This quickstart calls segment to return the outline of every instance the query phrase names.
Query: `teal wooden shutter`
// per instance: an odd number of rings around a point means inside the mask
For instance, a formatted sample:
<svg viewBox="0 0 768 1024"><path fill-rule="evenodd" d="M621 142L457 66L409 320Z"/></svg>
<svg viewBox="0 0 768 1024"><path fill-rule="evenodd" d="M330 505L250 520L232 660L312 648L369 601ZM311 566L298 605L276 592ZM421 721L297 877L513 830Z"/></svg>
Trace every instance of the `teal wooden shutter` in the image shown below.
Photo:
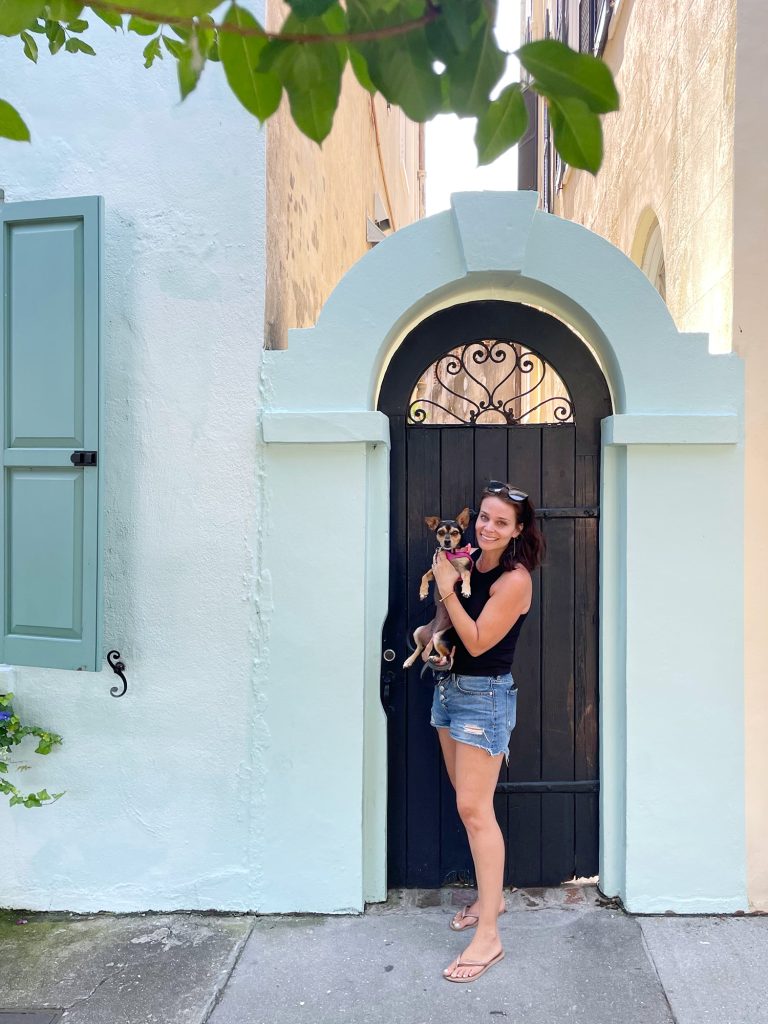
<svg viewBox="0 0 768 1024"><path fill-rule="evenodd" d="M3 621L0 660L11 664L94 670L102 668L101 633L100 481L103 471L103 451L100 444L101 227L103 222L103 200L99 197L0 204L2 223L0 270L3 292L2 342L3 467L0 575L3 585ZM75 466L70 458L75 451L96 451L96 465Z"/></svg>

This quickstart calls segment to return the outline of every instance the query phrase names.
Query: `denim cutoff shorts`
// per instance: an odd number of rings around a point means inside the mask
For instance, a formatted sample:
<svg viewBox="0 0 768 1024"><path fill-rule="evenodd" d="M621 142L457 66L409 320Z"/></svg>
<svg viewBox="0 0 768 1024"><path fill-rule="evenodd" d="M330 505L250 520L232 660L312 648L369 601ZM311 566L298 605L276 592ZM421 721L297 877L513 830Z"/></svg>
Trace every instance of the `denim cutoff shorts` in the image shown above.
<svg viewBox="0 0 768 1024"><path fill-rule="evenodd" d="M493 756L503 753L508 762L509 754L509 739L516 722L517 689L511 673L494 676L472 676L456 674L438 675L434 691L430 723L434 728L448 728L451 736L455 740L485 749Z"/></svg>

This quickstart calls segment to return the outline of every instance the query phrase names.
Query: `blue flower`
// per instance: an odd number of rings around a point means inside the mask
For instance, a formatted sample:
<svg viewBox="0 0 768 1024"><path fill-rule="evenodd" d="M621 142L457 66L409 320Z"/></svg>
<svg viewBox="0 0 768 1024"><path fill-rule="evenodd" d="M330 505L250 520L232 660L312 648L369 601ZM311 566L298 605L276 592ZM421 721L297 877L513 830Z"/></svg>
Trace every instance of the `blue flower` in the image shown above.
<svg viewBox="0 0 768 1024"><path fill-rule="evenodd" d="M8 720L12 717L11 713L4 711L0 711L0 721L7 720Z"/></svg>

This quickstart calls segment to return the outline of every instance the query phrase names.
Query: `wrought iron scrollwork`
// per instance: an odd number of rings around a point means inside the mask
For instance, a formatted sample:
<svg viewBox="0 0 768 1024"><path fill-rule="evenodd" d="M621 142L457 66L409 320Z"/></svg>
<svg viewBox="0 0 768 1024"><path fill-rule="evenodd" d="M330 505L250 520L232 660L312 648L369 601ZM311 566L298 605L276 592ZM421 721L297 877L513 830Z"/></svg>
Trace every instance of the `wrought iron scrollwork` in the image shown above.
<svg viewBox="0 0 768 1024"><path fill-rule="evenodd" d="M114 697L122 697L127 690L127 680L124 673L126 667L118 650L110 650L107 655L107 660L112 670L121 678L123 685L122 691L117 685L110 688L110 694Z"/></svg>
<svg viewBox="0 0 768 1024"><path fill-rule="evenodd" d="M505 340L485 340L470 342L443 355L424 373L411 396L407 419L410 424L428 424L432 422L453 422L475 424L481 422L519 424L526 422L563 423L573 422L573 404L564 382L541 356L517 343ZM507 371L500 376L498 366Z"/></svg>

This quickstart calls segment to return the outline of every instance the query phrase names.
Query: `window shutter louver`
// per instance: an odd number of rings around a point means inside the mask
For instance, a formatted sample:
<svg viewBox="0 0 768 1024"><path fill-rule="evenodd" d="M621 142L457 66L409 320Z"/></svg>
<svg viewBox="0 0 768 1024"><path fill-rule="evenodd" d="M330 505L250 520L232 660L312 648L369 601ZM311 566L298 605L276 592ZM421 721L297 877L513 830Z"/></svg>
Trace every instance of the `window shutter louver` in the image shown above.
<svg viewBox="0 0 768 1024"><path fill-rule="evenodd" d="M1 489L3 540L0 549L3 589L2 661L12 664L98 671L102 665L102 629L100 520L103 453L101 442L101 242L104 201L99 197L0 204L3 232L0 259L3 293L1 393L3 406L3 485ZM96 452L94 466L85 455L71 459L74 452Z"/></svg>

